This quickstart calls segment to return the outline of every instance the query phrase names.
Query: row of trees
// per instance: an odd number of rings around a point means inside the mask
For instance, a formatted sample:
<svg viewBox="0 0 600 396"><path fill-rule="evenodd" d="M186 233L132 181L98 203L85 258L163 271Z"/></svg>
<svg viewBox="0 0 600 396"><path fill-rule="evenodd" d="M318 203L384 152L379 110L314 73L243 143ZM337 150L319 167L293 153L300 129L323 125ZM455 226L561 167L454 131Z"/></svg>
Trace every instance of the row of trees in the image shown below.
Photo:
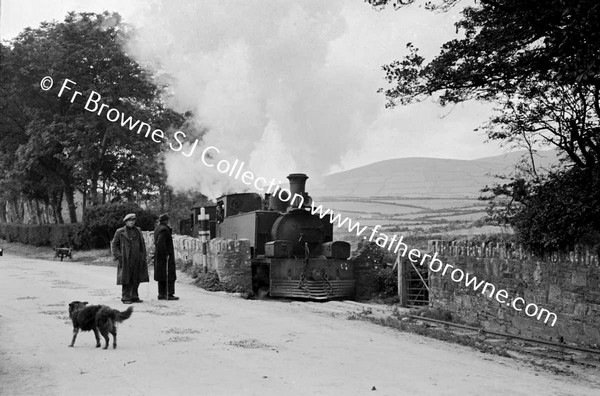
<svg viewBox="0 0 600 396"><path fill-rule="evenodd" d="M455 25L462 38L450 40L442 46L440 54L427 62L409 42L407 57L383 66L390 87L381 90L388 100L387 106L407 105L434 96L444 105L473 100L489 101L497 104L496 113L484 127L490 139L529 150L531 162L519 169L504 182L485 189L490 206L490 218L496 222L513 226L520 241L538 253L570 248L578 244L600 246L600 3L596 0L478 0L472 5L463 7L461 20ZM558 148L564 159L563 166L543 174L535 168L535 150L542 147ZM365 0L375 7L393 6L398 9L420 2L415 0ZM426 2L425 6L437 13L458 5L461 0L444 0L438 3Z"/></svg>
<svg viewBox="0 0 600 396"><path fill-rule="evenodd" d="M57 95L63 80L67 78L78 83L73 89L82 91L85 99L92 90L101 94L103 103L128 115L152 125L159 125L167 132L184 127L189 115L179 114L167 108L161 100L167 87L162 86L124 51L123 44L133 30L122 22L118 14L106 12L102 14L84 13L69 13L63 22L42 23L38 29L28 28L7 44L0 44L0 162L0 221L22 222L25 206L33 223L63 223L62 206L63 199L68 205L68 222L78 222L75 199L76 193L82 197L84 214L88 205L94 206L110 202L153 202L159 210L168 209L173 195L167 185L163 158L165 147L120 126L84 109L85 100L71 102L71 95ZM56 81L52 90L44 92L39 85L44 76L50 76ZM196 197L190 195L185 205L189 205Z"/></svg>

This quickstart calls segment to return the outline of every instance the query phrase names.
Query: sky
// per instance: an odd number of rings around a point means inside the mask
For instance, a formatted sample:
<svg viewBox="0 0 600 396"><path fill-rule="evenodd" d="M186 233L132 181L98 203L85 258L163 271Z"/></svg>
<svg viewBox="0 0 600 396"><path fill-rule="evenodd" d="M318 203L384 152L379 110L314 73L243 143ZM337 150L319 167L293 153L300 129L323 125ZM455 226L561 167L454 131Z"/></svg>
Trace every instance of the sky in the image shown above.
<svg viewBox="0 0 600 396"><path fill-rule="evenodd" d="M432 13L415 6L396 11L389 9L377 11L361 0L261 1L233 0L207 1L125 1L121 0L65 1L0 0L0 35L3 40L11 39L27 26L34 27L47 20L63 20L68 11L116 11L139 31L135 39L128 43L127 52L161 79L169 80L173 94L168 104L177 111L193 110L197 125L209 130L200 145L219 147L223 159L244 161L255 175L283 180L288 173L303 172L318 180L322 175L392 158L423 157L472 159L506 153L496 142L484 143L487 137L481 132L473 132L491 116L492 105L472 102L442 108L432 99L410 106L385 109L385 97L376 90L387 86L381 66L405 56L407 42L412 42L428 60L435 56L443 43L457 37L454 25L458 17L458 8L446 13ZM190 186L189 170L197 170L194 184L217 194L233 187L215 174L208 175L199 155L188 158L173 153L167 159L170 183L175 187Z"/></svg>

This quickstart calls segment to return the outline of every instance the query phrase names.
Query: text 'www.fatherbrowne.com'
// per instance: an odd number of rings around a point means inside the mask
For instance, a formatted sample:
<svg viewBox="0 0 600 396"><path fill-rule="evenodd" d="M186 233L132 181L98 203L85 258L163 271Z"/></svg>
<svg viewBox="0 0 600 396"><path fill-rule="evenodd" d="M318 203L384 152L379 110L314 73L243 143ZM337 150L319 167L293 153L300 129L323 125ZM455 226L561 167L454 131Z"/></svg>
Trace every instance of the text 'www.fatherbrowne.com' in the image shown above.
<svg viewBox="0 0 600 396"><path fill-rule="evenodd" d="M405 258L408 252L408 259L413 263L420 262L421 267L429 257L430 259L428 266L431 271L436 273L441 271L441 275L445 276L450 269L450 278L457 283L463 283L467 287L472 287L474 291L481 290L482 294L491 299L493 298L500 303L511 307L519 312L523 311L528 317L535 317L541 321L543 317L545 324L552 318L550 326L554 326L558 315L532 303L526 305L523 297L509 298L509 293L503 289L498 289L492 284L483 280L479 280L474 276L450 264L445 264L437 258L437 252L432 256L428 254L423 254L419 249L410 249L403 241L404 237L395 235L390 236L378 231L382 226L377 225L371 229L370 235L364 233L369 227L361 226L359 222L354 222L348 217L342 218L341 213L335 213L329 209L325 209L320 205L316 206L312 202L311 207L311 214L317 214L322 219L329 215L329 222L340 228L346 227L350 233L355 232L357 236L362 236L372 242L375 238L375 244Z"/></svg>

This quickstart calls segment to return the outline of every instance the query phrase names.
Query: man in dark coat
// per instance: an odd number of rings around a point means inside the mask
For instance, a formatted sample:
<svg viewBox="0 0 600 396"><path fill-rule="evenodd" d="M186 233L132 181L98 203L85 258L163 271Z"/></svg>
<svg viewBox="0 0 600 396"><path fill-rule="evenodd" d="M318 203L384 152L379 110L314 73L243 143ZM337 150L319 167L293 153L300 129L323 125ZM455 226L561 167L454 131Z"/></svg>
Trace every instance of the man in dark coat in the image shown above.
<svg viewBox="0 0 600 396"><path fill-rule="evenodd" d="M179 298L174 295L175 291L176 270L174 249L172 235L172 230L168 223L169 218L168 214L162 214L159 218L159 225L155 228L154 233L155 252L154 259L154 278L158 283L158 300L178 300Z"/></svg>
<svg viewBox="0 0 600 396"><path fill-rule="evenodd" d="M122 285L122 302L126 304L137 303L142 302L138 294L138 288L140 283L145 282L149 282L145 244L140 227L135 227L136 215L132 213L125 216L124 220L126 224L124 227L117 229L111 243L111 249L114 260L118 260L117 285Z"/></svg>

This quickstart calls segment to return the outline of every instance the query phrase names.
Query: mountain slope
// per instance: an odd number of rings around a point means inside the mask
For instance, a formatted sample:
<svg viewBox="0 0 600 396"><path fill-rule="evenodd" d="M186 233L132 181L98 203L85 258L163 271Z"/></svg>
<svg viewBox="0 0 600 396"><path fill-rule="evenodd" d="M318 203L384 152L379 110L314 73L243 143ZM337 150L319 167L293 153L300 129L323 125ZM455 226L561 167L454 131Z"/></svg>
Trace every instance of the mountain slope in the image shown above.
<svg viewBox="0 0 600 396"><path fill-rule="evenodd" d="M489 157L472 160L441 159L435 158L402 158L382 161L346 171L333 174L324 177L324 184L327 188L315 189L308 192L315 197L369 197L376 196L444 198L477 198L480 194L480 190L486 185L492 184L495 179L492 175L501 174L510 174L515 164L526 153L522 151L493 157ZM540 153L540 158L535 160L538 168L548 167L552 163L556 162L556 152L552 150Z"/></svg>

